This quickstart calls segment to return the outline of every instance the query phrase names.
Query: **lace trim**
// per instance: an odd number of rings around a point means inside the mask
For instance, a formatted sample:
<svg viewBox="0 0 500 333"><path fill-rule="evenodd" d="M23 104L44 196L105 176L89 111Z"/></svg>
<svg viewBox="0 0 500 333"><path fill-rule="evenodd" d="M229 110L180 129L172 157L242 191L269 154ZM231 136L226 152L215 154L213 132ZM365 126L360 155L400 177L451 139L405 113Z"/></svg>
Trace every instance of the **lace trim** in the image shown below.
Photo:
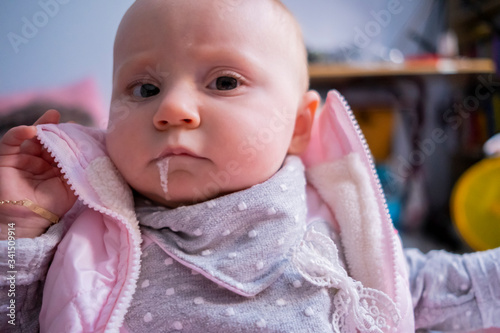
<svg viewBox="0 0 500 333"><path fill-rule="evenodd" d="M395 303L384 293L378 290L363 287L362 283L351 278L340 264L337 247L331 239L321 233L317 232L312 227L306 234L304 238L296 248L293 255L292 260L302 276L311 283L318 286L339 289L333 298L334 312L332 318L332 325L335 333L367 332L371 333L396 332L401 317Z"/></svg>

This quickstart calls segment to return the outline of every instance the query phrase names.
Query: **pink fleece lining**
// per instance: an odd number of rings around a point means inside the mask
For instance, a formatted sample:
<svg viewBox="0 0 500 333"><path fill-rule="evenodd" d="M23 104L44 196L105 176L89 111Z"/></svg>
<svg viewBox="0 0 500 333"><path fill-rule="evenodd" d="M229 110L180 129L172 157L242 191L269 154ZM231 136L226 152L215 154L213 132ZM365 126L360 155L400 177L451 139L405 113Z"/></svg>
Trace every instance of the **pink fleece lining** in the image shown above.
<svg viewBox="0 0 500 333"><path fill-rule="evenodd" d="M341 242L344 248L351 274L365 285L373 285L391 297L398 307L403 320L397 332L414 332L413 309L411 303L407 268L404 259L402 247L396 235L385 204L385 199L376 174L369 149L356 121L344 98L335 90L329 92L323 108L315 121L310 143L302 158L309 176L308 183L316 188L321 198L330 209L340 227ZM351 198L356 197L361 201L370 196L376 200L372 203L360 202L352 204L344 201L345 207L339 209L338 201L342 199L342 194L333 192L330 185L341 179L333 180L327 169L353 154L359 156L360 166L346 170L347 174L358 173L359 180L346 186L358 187L358 190L349 190ZM350 225L353 221L348 214L349 208L358 209L365 204L364 216L359 218L357 225ZM374 264L363 265L373 259ZM372 249L372 253L366 253L368 248ZM369 178L360 175L365 172ZM322 206L314 203L315 207ZM371 224L376 221L376 225Z"/></svg>

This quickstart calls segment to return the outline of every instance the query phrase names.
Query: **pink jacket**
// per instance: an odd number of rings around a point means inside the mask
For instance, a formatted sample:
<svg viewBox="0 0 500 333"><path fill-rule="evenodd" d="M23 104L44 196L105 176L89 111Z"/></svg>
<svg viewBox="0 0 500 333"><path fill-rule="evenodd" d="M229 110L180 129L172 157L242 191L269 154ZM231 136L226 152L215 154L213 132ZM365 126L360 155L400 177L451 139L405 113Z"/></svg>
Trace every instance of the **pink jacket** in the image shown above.
<svg viewBox="0 0 500 333"><path fill-rule="evenodd" d="M59 246L46 278L40 322L41 332L123 332L122 324L134 293L140 269L141 237L135 213L131 190L122 178L107 155L102 131L69 124L53 125L38 125L38 138L53 155L72 188L86 207L76 220L68 222L68 230ZM335 90L328 95L324 108L316 121L310 146L302 158L305 165L308 184L308 204L310 216L327 215L341 236L341 246L346 260L348 273L365 286L382 291L390 297L395 304L400 318L398 328L392 328L391 332L414 332L413 311L408 283L407 268L399 239L393 229L384 198L366 142L347 104Z"/></svg>

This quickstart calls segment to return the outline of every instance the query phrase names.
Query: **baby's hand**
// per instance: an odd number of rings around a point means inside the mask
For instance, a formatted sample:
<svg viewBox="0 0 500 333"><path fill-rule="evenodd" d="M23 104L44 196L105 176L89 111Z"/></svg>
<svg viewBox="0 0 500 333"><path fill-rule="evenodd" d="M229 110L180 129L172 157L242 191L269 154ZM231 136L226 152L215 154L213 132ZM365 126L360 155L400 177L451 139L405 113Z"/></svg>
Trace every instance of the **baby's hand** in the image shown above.
<svg viewBox="0 0 500 333"><path fill-rule="evenodd" d="M42 235L52 222L25 207L5 202L29 199L35 204L56 215L61 217L72 207L76 198L55 164L54 160L37 139L35 126L19 126L9 130L0 141L0 201L4 201L0 206L0 239L7 239L9 227L15 225L15 238L33 238ZM58 124L60 115L56 110L48 110L34 125L49 123Z"/></svg>

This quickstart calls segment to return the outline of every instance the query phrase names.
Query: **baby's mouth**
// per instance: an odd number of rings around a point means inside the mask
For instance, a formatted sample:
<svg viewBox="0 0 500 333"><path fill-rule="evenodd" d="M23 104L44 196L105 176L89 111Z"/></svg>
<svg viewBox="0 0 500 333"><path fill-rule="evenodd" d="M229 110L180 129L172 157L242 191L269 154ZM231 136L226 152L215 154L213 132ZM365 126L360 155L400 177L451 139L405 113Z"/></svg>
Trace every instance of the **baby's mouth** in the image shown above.
<svg viewBox="0 0 500 333"><path fill-rule="evenodd" d="M188 149L181 147L170 147L172 148L168 148L164 151L162 153L159 158L162 159L177 156L183 156L197 158L202 158L202 157L193 152Z"/></svg>

